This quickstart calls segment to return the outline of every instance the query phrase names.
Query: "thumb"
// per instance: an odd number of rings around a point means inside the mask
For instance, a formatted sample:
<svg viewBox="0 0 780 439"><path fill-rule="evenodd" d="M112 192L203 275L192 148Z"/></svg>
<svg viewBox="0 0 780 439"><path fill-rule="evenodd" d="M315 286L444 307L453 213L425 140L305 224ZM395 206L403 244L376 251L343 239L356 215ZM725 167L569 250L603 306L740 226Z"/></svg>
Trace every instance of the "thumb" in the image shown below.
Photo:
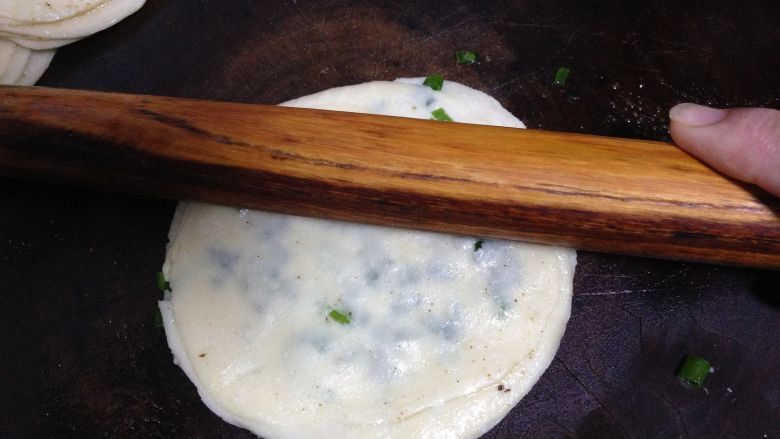
<svg viewBox="0 0 780 439"><path fill-rule="evenodd" d="M752 108L718 109L687 103L677 105L670 110L670 133L675 143L680 147L721 172L734 178L760 186L776 196L780 196L780 111L772 109Z"/></svg>

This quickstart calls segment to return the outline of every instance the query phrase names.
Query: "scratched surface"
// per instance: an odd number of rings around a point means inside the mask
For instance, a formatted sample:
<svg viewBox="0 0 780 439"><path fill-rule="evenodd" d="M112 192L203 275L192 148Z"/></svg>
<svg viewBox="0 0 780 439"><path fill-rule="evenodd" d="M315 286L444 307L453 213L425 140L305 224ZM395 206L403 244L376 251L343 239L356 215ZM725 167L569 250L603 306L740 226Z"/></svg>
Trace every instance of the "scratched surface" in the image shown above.
<svg viewBox="0 0 780 439"><path fill-rule="evenodd" d="M110 30L61 50L40 83L44 85L272 104L334 86L436 72L492 94L531 127L666 141L666 109L681 100L735 106L749 105L780 106L780 3L750 0L737 7L726 0L630 2L604 1L354 1L150 0L142 11ZM0 437L249 438L253 435L222 422L204 407L182 372L173 364L161 330L152 325L157 292L153 279L161 264L174 202L0 179L0 387ZM572 318L556 358L536 387L486 438L545 437L777 437L780 433L780 273L587 253L579 253ZM708 357L715 369L702 390L681 385L674 377L675 370L687 353ZM464 49L478 50L481 62L471 66L455 66L452 52ZM572 70L564 88L552 85L553 74L562 65Z"/></svg>

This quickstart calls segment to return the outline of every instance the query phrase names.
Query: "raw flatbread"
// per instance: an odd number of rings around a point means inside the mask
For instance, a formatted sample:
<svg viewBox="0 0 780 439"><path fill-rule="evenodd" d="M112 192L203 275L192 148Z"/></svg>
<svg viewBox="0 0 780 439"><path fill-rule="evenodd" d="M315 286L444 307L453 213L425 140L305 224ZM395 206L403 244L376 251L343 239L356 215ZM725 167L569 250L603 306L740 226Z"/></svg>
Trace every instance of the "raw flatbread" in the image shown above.
<svg viewBox="0 0 780 439"><path fill-rule="evenodd" d="M12 57L15 52L17 45L13 42L0 39L0 77L3 75L12 58Z"/></svg>
<svg viewBox="0 0 780 439"><path fill-rule="evenodd" d="M191 203L180 203L172 225L164 272L172 288L171 299L160 302L166 332L175 360L194 383L205 404L225 420L267 438L467 438L479 436L499 422L539 378L555 354L569 317L576 253L570 249L338 222ZM419 78L388 82L376 82L335 89L291 101L283 105L429 118L432 110L442 107L456 121L522 127L522 123L485 94L450 81L438 93L422 85Z"/></svg>
<svg viewBox="0 0 780 439"><path fill-rule="evenodd" d="M0 24L0 35L9 38L17 37L24 40L47 39L77 39L85 37L110 27L138 10L144 4L146 0L109 0L82 14L73 16L65 20L46 23L24 24Z"/></svg>
<svg viewBox="0 0 780 439"><path fill-rule="evenodd" d="M61 39L49 39L31 38L10 37L9 40L21 46L34 50L45 50L56 49L65 45L78 41L81 38Z"/></svg>
<svg viewBox="0 0 780 439"><path fill-rule="evenodd" d="M0 84L11 85L34 85L48 67L54 55L54 49L72 43L111 26L137 11L144 4L146 0L52 0L44 1L12 0L4 1L0 0Z"/></svg>
<svg viewBox="0 0 780 439"><path fill-rule="evenodd" d="M21 77L30 58L31 50L26 48L15 45L13 52L5 67L5 69L2 75L0 75L0 84L7 85L14 85Z"/></svg>
<svg viewBox="0 0 780 439"><path fill-rule="evenodd" d="M55 54L55 50L32 50L18 45L13 42L4 40L0 40L0 85L33 85L40 78L47 68Z"/></svg>
<svg viewBox="0 0 780 439"><path fill-rule="evenodd" d="M0 23L12 22L17 23L41 23L58 21L82 14L106 2L108 0L4 0L0 2Z"/></svg>
<svg viewBox="0 0 780 439"><path fill-rule="evenodd" d="M30 57L26 65L20 78L16 82L17 85L31 86L34 85L47 69L57 50L36 50L31 52Z"/></svg>

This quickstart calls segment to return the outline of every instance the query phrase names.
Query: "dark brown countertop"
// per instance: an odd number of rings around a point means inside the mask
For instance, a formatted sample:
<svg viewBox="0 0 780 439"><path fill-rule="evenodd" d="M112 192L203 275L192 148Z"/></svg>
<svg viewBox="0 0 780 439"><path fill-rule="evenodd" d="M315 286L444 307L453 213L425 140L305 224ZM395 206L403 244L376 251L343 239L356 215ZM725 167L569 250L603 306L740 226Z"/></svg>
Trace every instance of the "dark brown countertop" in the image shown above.
<svg viewBox="0 0 780 439"><path fill-rule="evenodd" d="M493 95L530 127L668 141L666 114L670 106L683 100L727 106L780 106L780 2L750 1L738 6L729 1L505 1L487 2L351 1L151 0L141 11L112 29L60 50L40 85L271 104L335 86L437 72ZM0 437L187 437L249 438L253 435L222 422L205 408L183 373L173 362L162 331L152 325L158 292L153 278L161 265L174 202L0 179L0 411ZM580 252L572 317L557 357L535 388L488 437L777 437L780 432L780 273ZM673 375L686 353L707 357L716 369L701 390L681 385ZM478 51L482 61L472 66L455 66L453 53L464 48ZM553 86L552 77L560 65L572 69L565 87Z"/></svg>

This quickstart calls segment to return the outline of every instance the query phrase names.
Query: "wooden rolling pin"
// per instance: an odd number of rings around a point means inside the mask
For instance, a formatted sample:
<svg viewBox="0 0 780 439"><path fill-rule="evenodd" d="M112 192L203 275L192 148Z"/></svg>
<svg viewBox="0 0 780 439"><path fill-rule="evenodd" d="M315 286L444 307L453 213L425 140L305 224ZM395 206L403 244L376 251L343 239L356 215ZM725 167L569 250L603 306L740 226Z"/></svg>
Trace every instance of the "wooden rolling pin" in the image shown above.
<svg viewBox="0 0 780 439"><path fill-rule="evenodd" d="M675 147L665 143L334 112L146 96L38 88L1 87L0 92L0 175L81 185L103 189L256 208L287 213L568 246L599 251L780 269L780 201L755 187L739 183L722 176Z"/></svg>

